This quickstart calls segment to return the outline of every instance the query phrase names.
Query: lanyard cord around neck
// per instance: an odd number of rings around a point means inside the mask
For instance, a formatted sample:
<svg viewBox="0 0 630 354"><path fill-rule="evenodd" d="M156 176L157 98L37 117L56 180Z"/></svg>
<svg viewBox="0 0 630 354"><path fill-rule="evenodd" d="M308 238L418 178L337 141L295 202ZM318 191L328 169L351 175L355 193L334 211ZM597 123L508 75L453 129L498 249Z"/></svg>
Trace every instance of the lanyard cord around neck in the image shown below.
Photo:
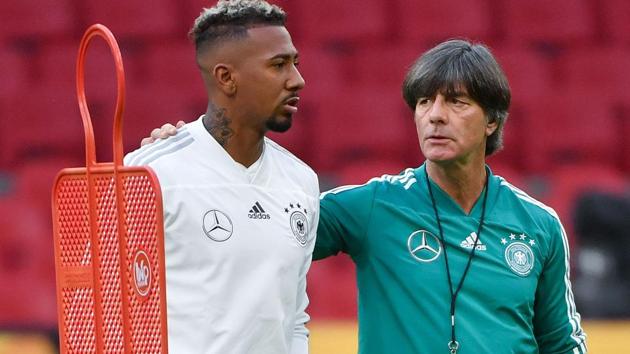
<svg viewBox="0 0 630 354"><path fill-rule="evenodd" d="M451 341L447 344L451 354L456 354L459 347L459 344L456 339L455 328L455 307L457 297L466 277L476 250L482 229L485 216L487 196L488 192L488 182L489 178L487 172L484 190L484 194L481 215L476 237L464 271L456 290L453 292L453 283L450 270L447 252L447 248L437 207L427 172L428 166L425 166L424 170L427 184L439 231L440 238L444 252L447 276L451 298L450 308L451 322Z"/></svg>

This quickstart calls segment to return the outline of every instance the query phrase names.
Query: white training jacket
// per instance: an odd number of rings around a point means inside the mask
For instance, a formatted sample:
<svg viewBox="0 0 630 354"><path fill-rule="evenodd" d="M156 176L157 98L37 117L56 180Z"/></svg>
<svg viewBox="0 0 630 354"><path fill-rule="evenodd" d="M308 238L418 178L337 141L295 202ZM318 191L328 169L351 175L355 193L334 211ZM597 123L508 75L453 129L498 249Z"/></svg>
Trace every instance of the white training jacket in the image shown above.
<svg viewBox="0 0 630 354"><path fill-rule="evenodd" d="M127 155L125 165L149 165L158 177L163 195L164 215L167 308L169 353L178 354L308 354L308 331L304 325L310 318L305 312L308 302L306 291L306 274L311 262L319 214L319 189L317 177L313 170L286 150L265 137L263 154L255 164L247 168L234 161L206 130L200 118L180 129L175 136L145 146Z"/></svg>

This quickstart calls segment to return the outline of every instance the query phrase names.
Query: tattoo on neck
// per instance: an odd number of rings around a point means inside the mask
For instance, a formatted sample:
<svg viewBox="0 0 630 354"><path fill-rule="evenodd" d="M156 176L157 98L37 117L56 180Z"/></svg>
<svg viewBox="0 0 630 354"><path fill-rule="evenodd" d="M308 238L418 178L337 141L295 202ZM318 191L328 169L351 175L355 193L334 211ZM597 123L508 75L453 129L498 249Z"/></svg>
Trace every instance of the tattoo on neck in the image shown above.
<svg viewBox="0 0 630 354"><path fill-rule="evenodd" d="M225 109L221 108L211 107L208 111L208 113L204 116L202 121L205 128L215 139L220 145L224 147L228 142L229 139L233 136L234 132L228 125L232 122L225 114Z"/></svg>

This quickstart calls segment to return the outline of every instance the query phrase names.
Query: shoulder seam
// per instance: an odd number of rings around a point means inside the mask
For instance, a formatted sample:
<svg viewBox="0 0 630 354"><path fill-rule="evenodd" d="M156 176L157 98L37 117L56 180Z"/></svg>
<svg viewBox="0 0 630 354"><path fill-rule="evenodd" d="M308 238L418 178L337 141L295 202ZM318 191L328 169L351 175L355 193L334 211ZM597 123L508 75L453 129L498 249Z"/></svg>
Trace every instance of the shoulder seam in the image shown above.
<svg viewBox="0 0 630 354"><path fill-rule="evenodd" d="M506 181L503 177L497 176L500 180L500 184L508 188L520 199L524 201L541 209L546 212L551 216L559 220L559 216L554 209L539 201L529 195L525 192Z"/></svg>
<svg viewBox="0 0 630 354"><path fill-rule="evenodd" d="M139 161L145 159L153 154L165 149L169 146L187 138L192 135L187 130L184 126L175 136L152 143L138 149L132 152L126 156L129 160L128 165L132 166L139 165Z"/></svg>
<svg viewBox="0 0 630 354"><path fill-rule="evenodd" d="M376 197L377 192L377 188L374 188L372 195L372 199L370 207L370 212L368 216L367 223L365 224L365 228L363 234L363 239L362 237L363 242L361 242L361 246L359 250L357 250L357 256L362 257L359 255L365 254L364 250L366 249L368 243L366 239L368 235L369 225L371 223L372 215L373 214Z"/></svg>
<svg viewBox="0 0 630 354"><path fill-rule="evenodd" d="M413 168L407 168L403 174L395 175L385 174L379 177L374 177L370 179L366 182L362 184L346 185L339 186L321 193L320 199L331 193L335 194L358 188L362 187L367 186L375 182L382 182L386 183L393 184L397 182L401 184L404 189L408 189L412 184L416 182Z"/></svg>
<svg viewBox="0 0 630 354"><path fill-rule="evenodd" d="M139 165L148 165L164 157L172 154L190 145L195 141L194 137L190 136L180 140L167 145L164 145L162 149L154 151L153 153L141 157L137 157L134 161Z"/></svg>

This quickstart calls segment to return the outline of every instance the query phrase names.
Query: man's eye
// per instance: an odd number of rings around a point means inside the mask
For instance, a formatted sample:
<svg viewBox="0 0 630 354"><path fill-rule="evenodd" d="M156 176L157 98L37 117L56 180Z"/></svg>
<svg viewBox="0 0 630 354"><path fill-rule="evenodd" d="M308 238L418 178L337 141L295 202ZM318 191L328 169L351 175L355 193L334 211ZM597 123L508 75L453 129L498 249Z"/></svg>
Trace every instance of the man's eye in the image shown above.
<svg viewBox="0 0 630 354"><path fill-rule="evenodd" d="M277 68L282 68L285 64L285 62L277 62L279 63L274 63L273 66Z"/></svg>
<svg viewBox="0 0 630 354"><path fill-rule="evenodd" d="M420 105L425 105L429 103L429 99L427 98L419 98L417 104Z"/></svg>

